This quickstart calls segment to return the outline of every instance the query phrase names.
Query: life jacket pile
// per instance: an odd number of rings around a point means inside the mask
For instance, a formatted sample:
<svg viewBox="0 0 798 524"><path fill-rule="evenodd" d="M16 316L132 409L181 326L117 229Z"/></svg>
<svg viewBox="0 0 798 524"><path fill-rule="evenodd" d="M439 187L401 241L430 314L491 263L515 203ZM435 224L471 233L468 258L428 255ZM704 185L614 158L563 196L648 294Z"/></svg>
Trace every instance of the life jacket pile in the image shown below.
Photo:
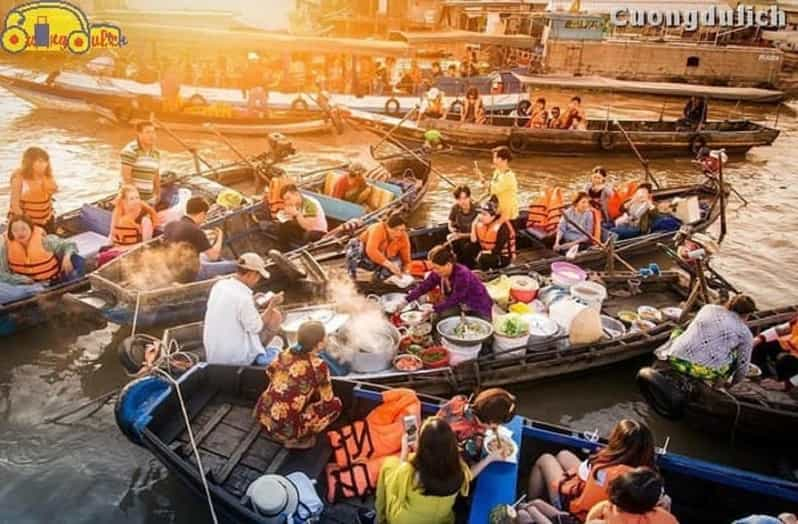
<svg viewBox="0 0 798 524"><path fill-rule="evenodd" d="M528 209L527 228L535 229L548 235L555 232L559 224L564 206L563 192L561 187L547 187L542 195L533 200Z"/></svg>
<svg viewBox="0 0 798 524"><path fill-rule="evenodd" d="M53 216L52 198L53 190L49 188L47 180L37 181L33 181L23 180L22 191L20 198L20 204L23 214L30 218L35 225L44 226Z"/></svg>
<svg viewBox="0 0 798 524"><path fill-rule="evenodd" d="M277 212L283 210L285 206L281 194L282 188L293 183L287 176L274 176L270 179L268 191L268 203L271 216L275 216Z"/></svg>
<svg viewBox="0 0 798 524"><path fill-rule="evenodd" d="M638 181L632 180L618 186L608 200L607 205L609 216L610 219L614 220L623 214L622 208L623 204L632 198L636 191L639 185Z"/></svg>
<svg viewBox="0 0 798 524"><path fill-rule="evenodd" d="M46 233L41 227L35 226L27 249L18 241L9 239L7 245L8 269L19 275L26 276L37 282L45 282L57 277L60 272L59 261L55 255L45 249L43 243Z"/></svg>
<svg viewBox="0 0 798 524"><path fill-rule="evenodd" d="M119 247L124 247L134 245L142 241L142 231L141 224L144 217L149 216L152 222L154 227L157 222L157 213L148 205L142 203L142 209L137 217L134 219L125 214L119 216L116 221L112 233L112 238L114 246Z"/></svg>
<svg viewBox="0 0 798 524"><path fill-rule="evenodd" d="M334 453L334 462L327 465L326 472L328 490L326 497L330 504L341 498L364 497L375 492L380 470L383 462L386 458L399 452L404 431L404 416L411 415L415 416L420 428L421 404L415 392L405 387L386 391L382 395L382 403L369 413L365 420L357 421L352 424L327 432L327 436Z"/></svg>
<svg viewBox="0 0 798 524"><path fill-rule="evenodd" d="M601 468L598 473L599 479L596 478L596 470L594 466L590 467L587 480L583 481L575 472L567 474L558 484L557 488L563 508L571 513L584 522L590 509L597 504L609 498L608 488L611 482L616 478L632 470L630 466L621 464Z"/></svg>
<svg viewBox="0 0 798 524"><path fill-rule="evenodd" d="M476 222L475 230L478 241L483 251L493 251L496 245L499 231L505 223L509 231L509 240L505 245L500 255L507 260L513 260L516 253L516 234L511 222L499 220L486 225L480 221Z"/></svg>

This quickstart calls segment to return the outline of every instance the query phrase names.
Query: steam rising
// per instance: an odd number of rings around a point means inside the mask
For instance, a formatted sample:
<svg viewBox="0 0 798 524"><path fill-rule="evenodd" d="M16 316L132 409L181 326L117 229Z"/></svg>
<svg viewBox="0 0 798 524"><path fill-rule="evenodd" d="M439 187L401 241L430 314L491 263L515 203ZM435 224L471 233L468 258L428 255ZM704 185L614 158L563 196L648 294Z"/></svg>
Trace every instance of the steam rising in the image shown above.
<svg viewBox="0 0 798 524"><path fill-rule="evenodd" d="M121 271L123 279L131 288L143 291L155 290L171 286L177 283L186 283L194 281L199 270L199 258L194 250L185 243L177 243L142 249L134 256L121 258Z"/></svg>

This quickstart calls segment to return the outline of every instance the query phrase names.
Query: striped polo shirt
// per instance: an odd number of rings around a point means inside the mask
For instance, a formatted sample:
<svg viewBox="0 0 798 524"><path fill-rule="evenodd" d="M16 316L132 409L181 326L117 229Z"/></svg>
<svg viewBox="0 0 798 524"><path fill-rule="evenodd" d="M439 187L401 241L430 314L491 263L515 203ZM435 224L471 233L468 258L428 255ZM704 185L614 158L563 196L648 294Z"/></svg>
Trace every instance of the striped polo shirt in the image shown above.
<svg viewBox="0 0 798 524"><path fill-rule="evenodd" d="M122 165L130 166L132 170L132 179L143 200L148 200L153 197L154 179L159 172L160 162L160 152L154 148L148 152L143 149L136 139L125 146L121 151L120 155Z"/></svg>

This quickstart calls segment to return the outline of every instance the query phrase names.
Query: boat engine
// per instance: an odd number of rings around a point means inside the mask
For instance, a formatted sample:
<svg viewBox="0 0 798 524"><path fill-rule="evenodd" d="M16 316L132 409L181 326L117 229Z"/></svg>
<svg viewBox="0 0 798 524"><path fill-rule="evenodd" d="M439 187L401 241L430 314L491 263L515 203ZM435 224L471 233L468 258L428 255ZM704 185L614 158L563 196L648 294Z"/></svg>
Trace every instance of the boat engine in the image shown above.
<svg viewBox="0 0 798 524"><path fill-rule="evenodd" d="M268 135L268 139L272 160L275 164L296 153L296 151L291 141L283 134L275 132Z"/></svg>

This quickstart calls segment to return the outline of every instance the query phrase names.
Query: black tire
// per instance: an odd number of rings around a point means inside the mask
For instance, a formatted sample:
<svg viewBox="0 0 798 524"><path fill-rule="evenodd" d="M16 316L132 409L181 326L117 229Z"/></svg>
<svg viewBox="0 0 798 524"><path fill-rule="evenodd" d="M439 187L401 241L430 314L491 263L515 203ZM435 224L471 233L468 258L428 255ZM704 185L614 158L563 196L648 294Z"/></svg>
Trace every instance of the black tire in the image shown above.
<svg viewBox="0 0 798 524"><path fill-rule="evenodd" d="M199 94L193 94L188 100L187 105L191 106L200 107L207 106L208 104L207 100L203 96Z"/></svg>
<svg viewBox="0 0 798 524"><path fill-rule="evenodd" d="M533 104L528 100L522 100L517 103L516 110L519 116L529 116L529 110Z"/></svg>
<svg viewBox="0 0 798 524"><path fill-rule="evenodd" d="M512 134L509 139L508 146L513 153L519 154L525 151L526 145L526 140L524 136L520 134Z"/></svg>
<svg viewBox="0 0 798 524"><path fill-rule="evenodd" d="M660 415L668 419L677 420L684 416L688 399L686 393L667 377L652 367L644 367L637 374L637 385L646 402Z"/></svg>
<svg viewBox="0 0 798 524"><path fill-rule="evenodd" d="M705 137L699 134L695 134L697 135L692 136L689 143L689 147L694 156L697 155L700 149L707 146L707 141Z"/></svg>
<svg viewBox="0 0 798 524"><path fill-rule="evenodd" d="M397 99L392 97L386 101L384 108L385 114L393 116L398 115L400 111L400 104Z"/></svg>
<svg viewBox="0 0 798 524"><path fill-rule="evenodd" d="M276 250L270 250L268 253L268 257L286 278L290 282L301 280L307 276L306 272L301 269L294 261L290 260L282 253Z"/></svg>
<svg viewBox="0 0 798 524"><path fill-rule="evenodd" d="M599 145L603 151L611 151L615 146L615 135L611 132L604 132L599 135Z"/></svg>
<svg viewBox="0 0 798 524"><path fill-rule="evenodd" d="M308 111L309 107L308 103L302 98L297 98L292 101L291 106L291 111Z"/></svg>
<svg viewBox="0 0 798 524"><path fill-rule="evenodd" d="M451 114L452 113L462 114L464 107L464 106L463 102L459 100L456 100L451 103L449 110Z"/></svg>

